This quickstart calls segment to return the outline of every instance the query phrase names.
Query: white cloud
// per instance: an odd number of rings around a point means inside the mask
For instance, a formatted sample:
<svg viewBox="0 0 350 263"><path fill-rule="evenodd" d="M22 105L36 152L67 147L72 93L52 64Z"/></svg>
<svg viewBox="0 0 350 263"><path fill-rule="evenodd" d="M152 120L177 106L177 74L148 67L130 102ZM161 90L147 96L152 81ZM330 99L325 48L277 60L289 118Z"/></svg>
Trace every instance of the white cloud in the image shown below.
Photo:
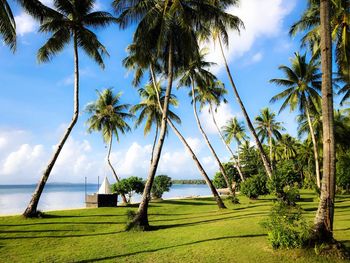
<svg viewBox="0 0 350 263"><path fill-rule="evenodd" d="M56 85L61 86L70 86L73 84L74 84L75 77L74 73L73 73L62 79L63 80L58 81ZM84 77L95 78L96 76L95 72L94 72L87 67L85 68L79 69L79 73L80 77Z"/></svg>
<svg viewBox="0 0 350 263"><path fill-rule="evenodd" d="M222 104L218 107L216 113L214 110L214 115L219 128L220 128L226 124L227 120L235 116L239 118L240 118L241 114L239 113L234 113L232 109L229 104ZM203 127L208 134L217 134L218 132L216 127L213 121L212 116L208 109L209 109L209 106L205 106L200 114L200 117Z"/></svg>
<svg viewBox="0 0 350 263"><path fill-rule="evenodd" d="M203 144L202 140L198 139L200 138L195 138L190 137L186 138L186 140L187 142L191 148L195 153L199 153L202 149L204 145Z"/></svg>
<svg viewBox="0 0 350 263"><path fill-rule="evenodd" d="M25 35L25 34L34 32L36 30L37 26L37 24L35 20L28 14L24 12L23 12L16 16L15 15L16 26L16 30L18 35L21 36Z"/></svg>
<svg viewBox="0 0 350 263"><path fill-rule="evenodd" d="M263 56L264 55L260 52L259 52L254 55L253 56L251 60L252 63L256 63L262 60Z"/></svg>
<svg viewBox="0 0 350 263"><path fill-rule="evenodd" d="M27 132L18 130L8 131L0 131L0 184L22 184L37 183L41 177L43 171L51 157L57 146L55 145L51 146L32 143L34 136ZM108 176L111 182L115 181L111 171L106 162L106 150L96 151L87 140L78 140L71 136L65 144L58 158L50 176L49 182L65 182L80 183L84 182L84 177L88 177L88 182L95 182L98 176L102 177ZM122 178L130 176L136 176L147 178L150 165L150 157L152 148L151 144L143 145L133 141L128 148L121 150L115 149L111 156L112 163L118 175ZM174 178L201 178L201 175L190 155L181 144L178 149L164 147L161 157L158 168L157 174L166 174ZM203 144L198 138L187 138L190 145L196 152L209 176L212 176L217 170L217 166L212 158L200 154Z"/></svg>
<svg viewBox="0 0 350 263"><path fill-rule="evenodd" d="M229 50L225 50L228 61L229 62L236 58L238 58L242 56L250 50L259 37L277 37L281 32L284 18L291 12L295 5L295 0L290 1L288 0L245 0L241 2L239 7L230 8L228 12L239 17L244 22L245 28L241 30L240 34L232 30L228 32L229 38ZM213 67L213 71L218 72L223 67L223 61L218 44L212 42L208 44L210 52L211 51L207 58L208 61L216 62L219 65Z"/></svg>
<svg viewBox="0 0 350 263"><path fill-rule="evenodd" d="M37 170L41 170L41 164L37 162L39 160L44 157L44 149L42 145L36 145L32 146L28 144L22 144L19 149L10 153L4 161L3 164L1 173L4 175L11 175L24 174L28 171ZM22 182L16 179L21 179L19 178L14 178L17 184Z"/></svg>
<svg viewBox="0 0 350 263"><path fill-rule="evenodd" d="M1 152L0 155L0 183L15 184L36 183L41 176L42 172L53 153L56 149L56 146L48 147L41 144L34 144L30 143L32 136L26 131L0 131ZM85 176L95 178L99 175L103 175L103 170L104 160L101 154L97 153L93 153L90 143L86 140L80 141L70 137L65 144L58 158L50 176L50 180L54 181L69 182L83 182Z"/></svg>

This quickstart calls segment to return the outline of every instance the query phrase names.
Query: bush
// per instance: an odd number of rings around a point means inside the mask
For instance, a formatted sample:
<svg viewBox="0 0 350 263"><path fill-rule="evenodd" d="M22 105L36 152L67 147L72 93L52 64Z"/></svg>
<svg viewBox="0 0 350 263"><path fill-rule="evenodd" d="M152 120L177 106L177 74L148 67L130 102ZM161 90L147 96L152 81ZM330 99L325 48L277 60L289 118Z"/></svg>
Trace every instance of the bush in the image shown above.
<svg viewBox="0 0 350 263"><path fill-rule="evenodd" d="M231 202L233 204L240 204L240 202L237 196L235 195L229 195L227 198L227 200Z"/></svg>
<svg viewBox="0 0 350 263"><path fill-rule="evenodd" d="M276 197L285 201L290 204L294 204L297 199L299 194L298 189L300 187L302 179L294 164L292 160L285 160L278 163L278 164L274 173L271 180L270 179L267 185L269 192L276 195Z"/></svg>
<svg viewBox="0 0 350 263"><path fill-rule="evenodd" d="M251 199L256 199L261 195L265 195L269 193L266 184L266 180L267 182L266 176L260 174L250 177L243 182L242 181L240 190L242 194L250 198Z"/></svg>
<svg viewBox="0 0 350 263"><path fill-rule="evenodd" d="M123 194L128 196L128 198L127 202L130 203L132 195L136 193L140 194L143 192L145 184L144 183L142 178L131 176L131 177L123 179L116 183L112 185L112 191L119 194Z"/></svg>
<svg viewBox="0 0 350 263"><path fill-rule="evenodd" d="M229 163L223 163L223 166L228 177L230 185L231 183L231 186L234 181L236 183L236 185L240 183L241 179L236 168L235 167L233 163L227 162ZM227 188L227 185L221 172L220 171L215 174L213 181L214 186L218 189L221 188Z"/></svg>
<svg viewBox="0 0 350 263"><path fill-rule="evenodd" d="M306 222L302 216L302 212L300 206L290 206L283 202L276 202L272 208L268 220L262 223L264 227L268 229L268 240L271 245L274 249L281 248L299 248L304 246L309 239L311 231Z"/></svg>
<svg viewBox="0 0 350 263"><path fill-rule="evenodd" d="M336 165L336 177L337 188L341 190L343 190L339 192L345 192L349 193L350 187L350 168L349 170L350 164L350 158L349 153L345 153L347 154L343 154L339 155Z"/></svg>
<svg viewBox="0 0 350 263"><path fill-rule="evenodd" d="M151 191L151 194L153 199L157 199L161 198L164 192L168 192L169 191L171 186L172 186L172 181L170 177L166 175L160 175L155 177Z"/></svg>

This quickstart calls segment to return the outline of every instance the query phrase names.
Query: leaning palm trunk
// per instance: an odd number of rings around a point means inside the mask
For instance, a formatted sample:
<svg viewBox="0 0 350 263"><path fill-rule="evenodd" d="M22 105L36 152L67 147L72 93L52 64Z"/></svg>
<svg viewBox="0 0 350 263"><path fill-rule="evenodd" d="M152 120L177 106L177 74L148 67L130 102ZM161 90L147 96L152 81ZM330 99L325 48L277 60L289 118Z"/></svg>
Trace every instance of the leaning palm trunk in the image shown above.
<svg viewBox="0 0 350 263"><path fill-rule="evenodd" d="M269 155L270 159L271 169L272 171L274 167L273 152L273 148L272 135L273 134L269 133L269 153L270 157Z"/></svg>
<svg viewBox="0 0 350 263"><path fill-rule="evenodd" d="M321 0L320 5L320 19L321 23L320 27L321 41L321 50L322 80L322 112L323 120L322 124L323 128L323 175L321 187L321 192L319 205L314 222L315 237L319 240L325 240L330 241L333 237L334 202L335 192L335 149L334 126L333 92L332 87L332 50L330 18L330 0Z"/></svg>
<svg viewBox="0 0 350 263"><path fill-rule="evenodd" d="M234 82L225 56L220 37L218 37L218 41L220 46L221 51L224 61L226 70L229 78L238 103L246 120L249 129L254 139L259 152L263 162L266 172L270 179L272 178L272 172L271 167L263 148L261 143L256 133L252 123L247 112L243 103L240 97Z"/></svg>
<svg viewBox="0 0 350 263"><path fill-rule="evenodd" d="M171 38L170 40L169 46L168 63L168 84L166 90L163 109L162 118L159 137L157 145L154 152L153 160L150 167L146 184L144 189L142 198L137 214L130 224L129 228L135 227L140 227L141 229L145 229L149 228L148 215L148 206L150 199L150 195L155 175L158 165L166 133L167 125L167 120L169 101L171 93L172 86L173 80L173 43Z"/></svg>
<svg viewBox="0 0 350 263"><path fill-rule="evenodd" d="M232 188L232 186L227 175L223 166L217 155L210 142L205 132L202 127L200 120L198 116L196 105L195 90L194 85L194 81L192 81L192 93L193 105L193 109L197 124L200 131L202 135L205 140L207 145L216 161L219 167L219 169L223 176L227 186L231 195L233 195L235 194Z"/></svg>
<svg viewBox="0 0 350 263"><path fill-rule="evenodd" d="M226 207L223 202L212 182L202 166L194 152L185 139L170 119L168 117L167 121L169 125L173 130L185 147L189 152L190 153L192 158L196 164L206 183L210 189L219 208L221 209L225 209ZM159 107L161 111L163 111L158 90L157 89L156 82L156 78L152 66L150 66L150 70L152 79L153 86L155 90L157 97Z"/></svg>
<svg viewBox="0 0 350 263"><path fill-rule="evenodd" d="M223 143L228 151L231 153L232 159L233 160L237 170L239 174L241 179L243 182L245 181L243 173L239 164L239 162L236 158L232 150L224 138L224 137L217 124L213 110L211 103L210 105L210 109L213 121L216 128Z"/></svg>
<svg viewBox="0 0 350 263"><path fill-rule="evenodd" d="M61 151L72 130L76 123L78 119L79 111L79 65L78 48L77 37L78 36L74 35L74 73L75 77L74 90L74 112L72 120L63 136L45 170L40 181L39 182L32 196L31 200L23 214L23 216L28 217L34 217L38 216L37 208L40 198L45 186L50 174Z"/></svg>
<svg viewBox="0 0 350 263"><path fill-rule="evenodd" d="M310 132L311 137L313 145L314 157L315 161L315 165L316 177L317 186L320 190L321 184L320 173L319 164L318 147L317 142L315 136L314 129L311 120L309 111L307 105L305 108L305 112L306 114Z"/></svg>
<svg viewBox="0 0 350 263"><path fill-rule="evenodd" d="M206 183L210 189L214 197L219 208L222 209L226 208L216 189L199 161L197 157L185 139L175 126L170 119L167 119L168 123L180 140L184 145L191 155L192 158L196 164Z"/></svg>
<svg viewBox="0 0 350 263"><path fill-rule="evenodd" d="M110 138L109 145L109 146L107 154L107 161L117 182L120 182L120 180L116 173L116 172L112 164L111 163L110 159L110 155L112 147L112 143L113 135L112 133ZM126 198L124 194L121 194L123 201L124 204L128 203Z"/></svg>
<svg viewBox="0 0 350 263"><path fill-rule="evenodd" d="M150 162L152 165L154 153L155 147L157 141L159 126L158 128L158 123L156 123L156 128L155 135L152 147L151 158Z"/></svg>

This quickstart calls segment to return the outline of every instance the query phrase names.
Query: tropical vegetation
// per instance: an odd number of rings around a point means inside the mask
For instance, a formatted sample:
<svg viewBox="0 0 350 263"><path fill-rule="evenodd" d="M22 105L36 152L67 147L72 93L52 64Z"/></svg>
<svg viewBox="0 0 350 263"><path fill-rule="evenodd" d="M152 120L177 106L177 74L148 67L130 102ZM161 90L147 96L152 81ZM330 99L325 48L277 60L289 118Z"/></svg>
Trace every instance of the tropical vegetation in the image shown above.
<svg viewBox="0 0 350 263"><path fill-rule="evenodd" d="M24 217L44 217L29 223L18 217L0 218L1 235L11 244L0 257L9 261L30 261L26 251L36 248L39 261L95 261L99 260L158 261L151 254L160 255L161 260L179 262L232 260L228 252L251 262L259 260L277 261L262 243L266 235L273 248L297 248L300 255L310 257L305 262L322 261L319 256L310 252L310 248L322 255L322 248L328 246L333 254L348 257L343 245L348 245L348 208L350 185L350 142L350 111L347 103L350 96L350 27L350 0L308 0L306 10L290 29L290 35L301 34L301 50L295 52L288 65L278 66L280 74L270 80L274 90L282 88L269 102L281 104L278 114L266 105L257 116L253 117L240 95L240 88L234 79L232 68L227 59L224 48L229 46L229 31L239 32L245 28L242 20L228 11L239 7L238 0L177 0L169 1L147 0L115 0L110 2L116 17L106 11L96 11L96 0L54 0L52 8L36 0L17 1L23 9L40 23L39 32L47 34L48 38L36 56L40 63L49 61L67 46L72 47L74 60L73 116L45 169L24 213ZM132 85L139 88L132 105L122 102L122 94L110 88L97 92L97 100L86 105L88 132L100 132L107 147L106 160L116 181L112 188L132 210L110 209L45 213L38 211L38 204L52 170L80 115L80 49L101 67L105 68L104 57L109 54L94 30L118 23L120 30L133 30L133 37L126 50L127 55L122 62L123 66L134 73ZM143 125L144 136L153 133L146 180L136 175L121 179L111 157L113 140L121 140L120 135L131 132L131 119L136 129ZM170 131L176 135L193 160L204 180L198 181L187 180L175 181L165 175L156 175L160 167L162 151ZM175 84L179 88L188 87L196 124L219 170L215 175L208 173L205 163L197 154L188 137L180 131L181 117L176 111L186 99L175 95ZM151 201L162 197L174 183L205 183L212 195L204 199ZM0 1L0 34L2 40L12 51L16 51L16 29L15 20L8 1ZM214 63L205 60L206 50L201 47L210 40L218 44L233 96L229 92L223 82L213 72ZM218 123L217 109L228 101L229 95L236 100L243 118L229 118L221 128ZM222 158L203 124L200 113L207 109L227 155ZM291 112L297 111L298 135L288 134L278 115L288 107ZM91 251L81 248L68 255L66 250L78 244L88 246L92 240L106 246L94 246ZM297 257L291 251L276 252L279 261L294 261ZM130 204L135 193L142 196L139 204ZM228 188L229 197L220 196L218 188ZM35 242L32 232L39 233L35 238L41 238L43 242ZM231 229L237 229L237 236L227 235ZM59 238L62 242L58 244L51 241L51 237ZM333 100L336 92L342 96L339 101ZM144 234L126 230L152 231ZM264 218L265 229L257 224ZM15 247L22 247L23 251L15 253ZM335 214L335 206L344 210ZM342 197L341 201L335 199L337 193ZM47 252L47 243L53 249ZM312 227L307 223L313 218ZM248 251L258 251L257 255ZM237 199L236 188L240 193ZM128 221L123 220L127 213Z"/></svg>

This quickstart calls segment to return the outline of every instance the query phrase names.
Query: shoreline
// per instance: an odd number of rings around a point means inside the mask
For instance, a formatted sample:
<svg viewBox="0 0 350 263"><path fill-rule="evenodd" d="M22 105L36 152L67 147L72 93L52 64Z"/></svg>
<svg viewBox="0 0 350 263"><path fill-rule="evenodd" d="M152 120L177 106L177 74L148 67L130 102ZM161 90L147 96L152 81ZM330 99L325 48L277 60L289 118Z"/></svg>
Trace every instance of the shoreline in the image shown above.
<svg viewBox="0 0 350 263"><path fill-rule="evenodd" d="M159 199L159 201L166 200L173 200L192 199L205 198L212 197L212 195L191 195L189 196L181 196L165 198ZM91 207L78 207L76 208L72 208L58 209L41 211L44 213L62 211L76 210L89 209L95 209ZM0 214L0 217L7 217L16 216L20 216L23 214L19 213L14 213L16 214ZM141 202L133 202L129 203L134 205L136 204L139 204ZM119 207L125 207L127 206L121 205L116 206Z"/></svg>

